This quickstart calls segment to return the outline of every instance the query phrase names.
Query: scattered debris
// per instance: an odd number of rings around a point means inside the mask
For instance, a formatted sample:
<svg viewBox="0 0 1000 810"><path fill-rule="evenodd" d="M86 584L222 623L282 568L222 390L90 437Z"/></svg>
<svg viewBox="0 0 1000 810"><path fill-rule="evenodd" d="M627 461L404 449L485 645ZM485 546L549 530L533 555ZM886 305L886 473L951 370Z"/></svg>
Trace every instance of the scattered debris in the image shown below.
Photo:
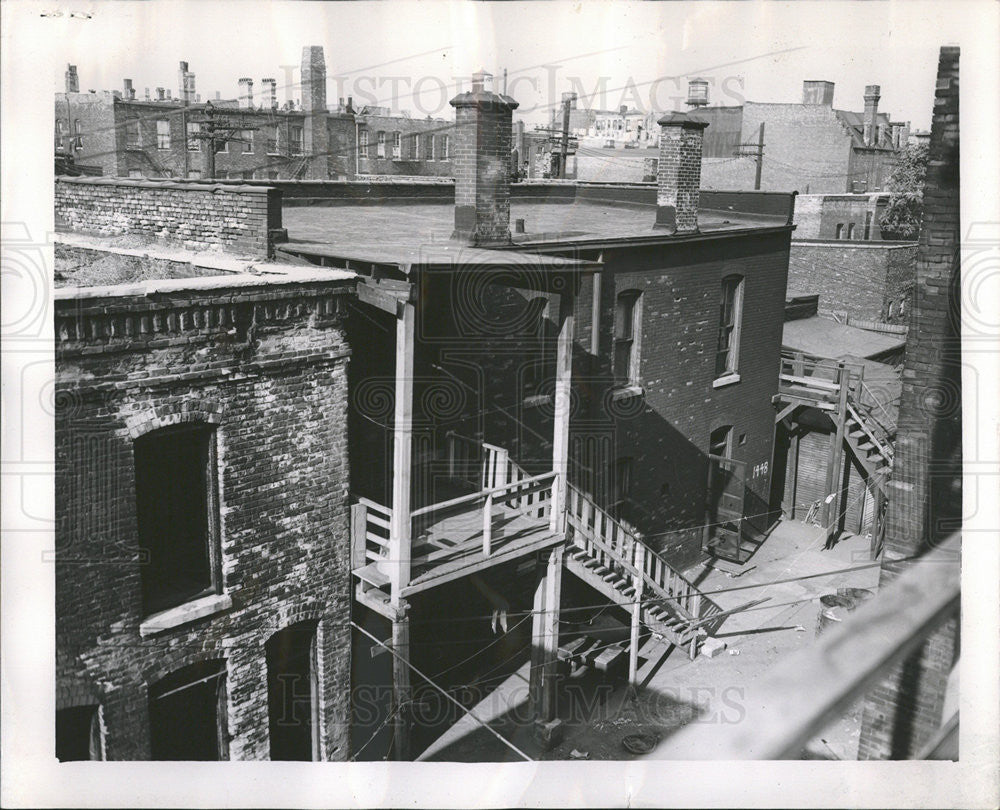
<svg viewBox="0 0 1000 810"><path fill-rule="evenodd" d="M652 751L659 741L659 735L651 734L632 734L624 737L622 741L623 746L630 752L634 754L646 754Z"/></svg>
<svg viewBox="0 0 1000 810"><path fill-rule="evenodd" d="M738 572L726 572L727 577L732 578L737 578L742 576L748 573L756 568L758 566L754 565L746 569Z"/></svg>
<svg viewBox="0 0 1000 810"><path fill-rule="evenodd" d="M572 759L584 760L589 759L589 752L582 752L574 748L570 753L569 756Z"/></svg>
<svg viewBox="0 0 1000 810"><path fill-rule="evenodd" d="M736 656L740 655L740 650L738 649L732 649L728 651L728 654L732 656Z"/></svg>
<svg viewBox="0 0 1000 810"><path fill-rule="evenodd" d="M712 658L720 654L727 647L727 643L715 637L709 637L703 642L701 649L701 654L706 657Z"/></svg>

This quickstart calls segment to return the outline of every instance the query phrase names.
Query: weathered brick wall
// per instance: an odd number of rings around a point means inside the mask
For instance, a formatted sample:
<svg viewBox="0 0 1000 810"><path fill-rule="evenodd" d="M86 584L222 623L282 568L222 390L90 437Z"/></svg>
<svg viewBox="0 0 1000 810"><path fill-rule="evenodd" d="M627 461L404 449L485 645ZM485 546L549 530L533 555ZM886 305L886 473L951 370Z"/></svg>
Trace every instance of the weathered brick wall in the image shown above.
<svg viewBox="0 0 1000 810"><path fill-rule="evenodd" d="M899 560L918 555L961 527L962 500L960 288L959 279L960 202L959 165L959 48L941 47L924 200L924 215L918 250L914 305L910 315L893 475L890 482L885 547L880 582L889 583L908 567ZM949 621L869 694L864 710L858 759L893 759L913 757L941 725L943 703L948 677L958 651L958 617Z"/></svg>
<svg viewBox="0 0 1000 810"><path fill-rule="evenodd" d="M791 244L789 271L789 287L797 291L819 294L818 311L822 314L845 312L853 318L875 321L899 323L898 302L907 299L912 291L917 249L914 243L893 244L882 242L815 242L795 239ZM894 301L893 318L889 318L888 305Z"/></svg>
<svg viewBox="0 0 1000 810"><path fill-rule="evenodd" d="M454 169L452 157L456 144L456 135L454 123L441 119L415 119L398 116L357 115L358 131L368 131L368 150L358 152L358 172L362 174L395 175L438 177L452 177ZM377 154L377 132L385 133L385 157L379 158ZM401 136L400 158L393 158L393 136L397 131ZM449 140L449 157L443 156L444 136ZM417 152L414 156L411 137L418 136ZM430 153L430 136L434 138L433 154Z"/></svg>
<svg viewBox="0 0 1000 810"><path fill-rule="evenodd" d="M79 232L102 236L134 235L195 250L220 250L247 256L273 257L272 230L281 229L280 190L261 187L162 182L100 178L58 178L55 183L55 217L57 230Z"/></svg>
<svg viewBox="0 0 1000 810"><path fill-rule="evenodd" d="M706 157L702 159L701 189L726 190L732 190L739 189L746 190L754 188L755 176L755 162L749 158L718 158Z"/></svg>
<svg viewBox="0 0 1000 810"><path fill-rule="evenodd" d="M116 148L115 102L111 93L55 93L55 122L62 122L63 132L62 136L55 132L56 153L72 156L78 164L101 167L105 176L113 176L118 173L120 154ZM76 126L79 121L82 132L79 149L76 144Z"/></svg>
<svg viewBox="0 0 1000 810"><path fill-rule="evenodd" d="M227 287L146 295L126 291L114 298L79 296L56 302L56 586L57 690L63 706L95 695L102 705L108 759L141 759L150 757L148 686L180 667L209 658L226 660L231 759L265 759L269 756L265 641L276 631L300 620L319 620L322 750L326 760L346 759L350 677L350 616L346 367L349 353L342 325L344 282ZM144 431L180 421L204 422L216 426L223 585L233 604L229 610L150 636L140 638L142 570L137 538L133 440Z"/></svg>
<svg viewBox="0 0 1000 810"><path fill-rule="evenodd" d="M865 224L871 214L868 239L875 241L883 239L878 222L887 202L887 196L871 194L850 194L838 195L816 194L800 194L796 199L796 226L795 239L832 240L837 239L837 226L842 225L842 238L846 239L850 224L855 226L853 240L865 240Z"/></svg>
<svg viewBox="0 0 1000 810"><path fill-rule="evenodd" d="M848 183L849 162L851 158L851 137L831 107L822 105L780 104L746 102L744 107L742 135L743 142L755 141L761 123L765 122L765 152L761 185L762 190L787 191L797 190L801 193L843 193L850 190Z"/></svg>
<svg viewBox="0 0 1000 810"><path fill-rule="evenodd" d="M660 123L660 144L657 168L657 225L684 231L697 230L697 214L700 185L702 142L705 124L691 120ZM680 120L684 116L675 116Z"/></svg>

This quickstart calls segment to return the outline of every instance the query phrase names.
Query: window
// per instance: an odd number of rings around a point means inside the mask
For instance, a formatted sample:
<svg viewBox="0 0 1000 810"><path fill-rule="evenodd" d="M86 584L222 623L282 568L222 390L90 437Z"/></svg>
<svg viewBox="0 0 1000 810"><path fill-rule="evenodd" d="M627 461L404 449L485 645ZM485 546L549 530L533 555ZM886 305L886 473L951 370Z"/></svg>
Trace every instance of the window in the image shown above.
<svg viewBox="0 0 1000 810"><path fill-rule="evenodd" d="M267 172L267 179L274 180L278 179L278 172L272 170Z"/></svg>
<svg viewBox="0 0 1000 810"><path fill-rule="evenodd" d="M300 126L291 126L289 130L291 154L298 156L303 154L303 128Z"/></svg>
<svg viewBox="0 0 1000 810"><path fill-rule="evenodd" d="M279 128L276 126L270 126L265 129L266 147L266 154L273 155L279 154Z"/></svg>
<svg viewBox="0 0 1000 810"><path fill-rule="evenodd" d="M441 159L446 160L450 159L450 137L447 135L442 135L440 138Z"/></svg>
<svg viewBox="0 0 1000 810"><path fill-rule="evenodd" d="M370 157L370 152L369 133L367 129L360 129L359 134L359 148L360 156L365 158Z"/></svg>
<svg viewBox="0 0 1000 810"><path fill-rule="evenodd" d="M727 276L722 281L719 330L715 374L716 378L737 372L739 365L740 338L743 298L743 276Z"/></svg>
<svg viewBox="0 0 1000 810"><path fill-rule="evenodd" d="M435 154L434 150L435 146L435 135L427 135L425 142L425 153L427 161L433 161L435 158Z"/></svg>
<svg viewBox="0 0 1000 810"><path fill-rule="evenodd" d="M272 635L265 645L267 672L270 746L270 758L274 761L316 761L320 760L319 733L319 693L317 655L317 624L314 620L295 624Z"/></svg>
<svg viewBox="0 0 1000 810"><path fill-rule="evenodd" d="M849 223L847 231L847 239L852 240L854 239L855 229L855 223Z"/></svg>
<svg viewBox="0 0 1000 810"><path fill-rule="evenodd" d="M187 177L190 179L201 179L201 170L189 170L187 173Z"/></svg>
<svg viewBox="0 0 1000 810"><path fill-rule="evenodd" d="M836 225L836 236L835 238L839 240L843 238L844 224L840 223Z"/></svg>
<svg viewBox="0 0 1000 810"><path fill-rule="evenodd" d="M613 498L609 508L613 516L617 519L625 517L624 513L630 497L633 468L633 459L629 457L619 457L615 462L612 474Z"/></svg>
<svg viewBox="0 0 1000 810"><path fill-rule="evenodd" d="M385 158L386 153L385 144L385 132L379 131L377 134L377 149L376 154L377 158Z"/></svg>
<svg viewBox="0 0 1000 810"><path fill-rule="evenodd" d="M614 348L613 371L616 385L622 386L639 385L639 350L641 326L641 293L636 290L627 290L617 294L614 330Z"/></svg>
<svg viewBox="0 0 1000 810"><path fill-rule="evenodd" d="M159 119L156 121L157 143L158 150L169 150L171 146L170 131L170 122L166 119Z"/></svg>
<svg viewBox="0 0 1000 810"><path fill-rule="evenodd" d="M63 119L60 118L55 120L56 144L56 149L61 151L65 150L64 138L67 131L67 122Z"/></svg>
<svg viewBox="0 0 1000 810"><path fill-rule="evenodd" d="M400 132L393 133L392 152L392 157L395 161L401 159L402 155L402 136Z"/></svg>
<svg viewBox="0 0 1000 810"><path fill-rule="evenodd" d="M723 425L711 432L710 439L710 444L709 451L710 455L727 458L732 458L732 425Z"/></svg>
<svg viewBox="0 0 1000 810"><path fill-rule="evenodd" d="M888 307L888 318L890 319L895 316L895 302L889 302Z"/></svg>
<svg viewBox="0 0 1000 810"><path fill-rule="evenodd" d="M201 142L199 138L195 137L201 131L201 127L200 123L194 122L189 122L187 125L187 147L188 151L201 151Z"/></svg>
<svg viewBox="0 0 1000 810"><path fill-rule="evenodd" d="M138 120L126 121L125 129L126 137L126 148L136 149L141 147L140 124Z"/></svg>
<svg viewBox="0 0 1000 810"><path fill-rule="evenodd" d="M83 147L82 132L83 134L82 123L79 119L74 119L74 149L82 149Z"/></svg>
<svg viewBox="0 0 1000 810"><path fill-rule="evenodd" d="M137 524L140 547L149 553L149 562L141 567L143 612L147 615L173 607L203 596L221 592L216 485L215 430L209 425L181 425L157 430L138 438L134 445Z"/></svg>
<svg viewBox="0 0 1000 810"><path fill-rule="evenodd" d="M101 760L104 758L100 725L100 713L98 705L86 705L56 711L56 756L60 762L73 761Z"/></svg>
<svg viewBox="0 0 1000 810"><path fill-rule="evenodd" d="M253 130L242 130L240 137L243 143L242 153L254 153Z"/></svg>
<svg viewBox="0 0 1000 810"><path fill-rule="evenodd" d="M412 160L420 160L420 152L419 148L420 144L420 139L419 135L415 134L410 136L409 137L409 158Z"/></svg>
<svg viewBox="0 0 1000 810"><path fill-rule="evenodd" d="M128 177L134 179L143 177L141 170L137 169L130 169L128 172Z"/></svg>
<svg viewBox="0 0 1000 810"><path fill-rule="evenodd" d="M227 724L226 670L224 661L214 660L191 665L173 673L149 687L150 742L152 760L181 760L212 761L228 759L229 738Z"/></svg>
<svg viewBox="0 0 1000 810"><path fill-rule="evenodd" d="M871 240L871 228L873 217L873 215L871 211L866 212L866 217L864 229L864 240Z"/></svg>
<svg viewBox="0 0 1000 810"><path fill-rule="evenodd" d="M905 314L906 306L906 299L904 298L899 299L898 314L901 316Z"/></svg>

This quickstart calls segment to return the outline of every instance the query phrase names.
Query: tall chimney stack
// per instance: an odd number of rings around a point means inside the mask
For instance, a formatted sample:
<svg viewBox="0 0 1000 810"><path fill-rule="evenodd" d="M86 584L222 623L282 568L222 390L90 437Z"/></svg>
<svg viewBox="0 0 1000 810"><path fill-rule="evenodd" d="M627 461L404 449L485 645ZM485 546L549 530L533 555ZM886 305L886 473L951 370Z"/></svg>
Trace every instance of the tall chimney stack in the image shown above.
<svg viewBox="0 0 1000 810"><path fill-rule="evenodd" d="M302 108L304 112L325 112L327 108L326 89L326 70L323 46L304 46L302 50L301 75L301 90Z"/></svg>
<svg viewBox="0 0 1000 810"><path fill-rule="evenodd" d="M160 102L165 100L165 89L162 87L155 88L156 96L156 101Z"/></svg>
<svg viewBox="0 0 1000 810"><path fill-rule="evenodd" d="M880 85L870 85L865 87L864 100L864 118L863 141L866 146L871 146L875 144L878 103L880 99Z"/></svg>
<svg viewBox="0 0 1000 810"><path fill-rule="evenodd" d="M277 98L277 87L275 78L264 78L262 81L262 104L265 109L276 110L278 105Z"/></svg>
<svg viewBox="0 0 1000 810"><path fill-rule="evenodd" d="M700 78L696 78L689 81L688 88L688 95L686 103L688 106L696 109L702 107L707 106L709 102L709 83L705 80Z"/></svg>
<svg viewBox="0 0 1000 810"><path fill-rule="evenodd" d="M452 164L455 176L455 229L451 238L473 245L492 244L510 242L510 159L513 110L519 106L514 99L487 89L487 81L493 78L481 70L472 76L472 89L453 98L450 103L456 110Z"/></svg>
<svg viewBox="0 0 1000 810"><path fill-rule="evenodd" d="M135 100L135 92L131 78L125 78L123 81L123 97L127 100Z"/></svg>
<svg viewBox="0 0 1000 810"><path fill-rule="evenodd" d="M65 74L65 93L79 93L79 83L77 69L76 65L68 64Z"/></svg>
<svg viewBox="0 0 1000 810"><path fill-rule="evenodd" d="M178 75L180 99L185 104L190 104L195 102L195 74L189 71L187 61L180 61Z"/></svg>
<svg viewBox="0 0 1000 810"><path fill-rule="evenodd" d="M239 78L238 83L239 87L238 104L240 108L253 108L253 80L250 78Z"/></svg>
<svg viewBox="0 0 1000 810"><path fill-rule="evenodd" d="M697 211L698 207L704 130L709 124L682 113L668 113L657 121L660 127L660 143L657 178L657 211L654 229L666 229L677 233L698 231Z"/></svg>

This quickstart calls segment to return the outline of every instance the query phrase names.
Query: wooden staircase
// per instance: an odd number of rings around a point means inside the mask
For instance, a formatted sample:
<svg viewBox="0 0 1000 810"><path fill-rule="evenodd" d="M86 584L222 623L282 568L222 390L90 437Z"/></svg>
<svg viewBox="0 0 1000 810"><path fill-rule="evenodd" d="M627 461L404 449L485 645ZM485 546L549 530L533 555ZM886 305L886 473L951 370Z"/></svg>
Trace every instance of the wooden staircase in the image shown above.
<svg viewBox="0 0 1000 810"><path fill-rule="evenodd" d="M894 451L889 432L858 404L852 398L848 398L845 417L845 443L860 464L870 482L884 493L888 479L892 471Z"/></svg>
<svg viewBox="0 0 1000 810"><path fill-rule="evenodd" d="M576 487L568 485L567 526L569 545L565 559L566 568L580 579L617 604L631 611L636 603L640 604L640 621L665 643L687 649L692 659L696 656L703 640L716 632L726 617L715 618L722 609L701 593L687 580Z"/></svg>

